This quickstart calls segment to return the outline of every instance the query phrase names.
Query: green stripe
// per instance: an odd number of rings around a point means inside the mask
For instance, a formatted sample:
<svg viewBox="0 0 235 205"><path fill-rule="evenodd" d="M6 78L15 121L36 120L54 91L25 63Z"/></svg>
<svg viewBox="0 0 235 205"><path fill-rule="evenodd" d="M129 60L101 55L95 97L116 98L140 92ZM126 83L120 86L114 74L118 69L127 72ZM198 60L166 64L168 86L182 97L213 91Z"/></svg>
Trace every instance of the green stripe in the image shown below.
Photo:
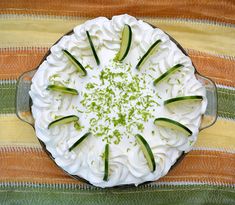
<svg viewBox="0 0 235 205"><path fill-rule="evenodd" d="M176 185L148 186L144 186L137 187L124 187L104 189L80 189L79 187L72 189L58 188L32 187L33 188L25 187L11 187L9 186L0 188L0 196L2 204L25 204L23 205L32 204L36 205L39 204L49 205L54 204L58 205L61 204L94 204L98 205L113 204L125 204L132 205L141 204L156 205L160 204L165 205L172 204L176 205L203 204L235 204L235 189L230 187L202 185Z"/></svg>
<svg viewBox="0 0 235 205"><path fill-rule="evenodd" d="M1 82L0 83L0 114L16 113L15 112L15 98L16 88L16 84L15 82L3 81Z"/></svg>
<svg viewBox="0 0 235 205"><path fill-rule="evenodd" d="M235 90L228 89L224 88L218 88L218 116L225 118L235 119ZM13 113L15 112L15 101L16 83L14 82L6 83L2 80L0 87L0 114L4 114Z"/></svg>
<svg viewBox="0 0 235 205"><path fill-rule="evenodd" d="M224 88L218 88L218 116L226 118L235 119L235 90L228 89Z"/></svg>

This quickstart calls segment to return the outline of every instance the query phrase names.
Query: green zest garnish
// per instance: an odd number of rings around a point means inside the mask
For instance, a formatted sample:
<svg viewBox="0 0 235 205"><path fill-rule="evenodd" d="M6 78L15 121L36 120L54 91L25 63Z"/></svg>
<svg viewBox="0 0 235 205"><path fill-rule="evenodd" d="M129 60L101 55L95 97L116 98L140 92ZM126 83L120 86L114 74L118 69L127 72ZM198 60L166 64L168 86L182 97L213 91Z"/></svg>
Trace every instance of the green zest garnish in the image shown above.
<svg viewBox="0 0 235 205"><path fill-rule="evenodd" d="M69 60L76 68L80 73L80 71L83 72L84 77L85 76L87 75L87 71L86 70L78 60L70 53L66 50L62 50L65 55L66 55Z"/></svg>
<svg viewBox="0 0 235 205"><path fill-rule="evenodd" d="M91 131L95 137L101 137L103 142L109 143L119 144L123 136L132 137L133 129L137 129L140 133L144 131L144 122L147 122L150 118L154 117L152 114L154 109L158 106L161 106L155 100L155 90L152 89L147 92L143 92L146 88L147 84L146 75L141 73L133 74L130 70L130 65L117 62L112 62L113 64L103 68L99 75L100 81L95 83L89 82L85 85L87 92L83 94L81 93L80 103L85 109L87 113L92 113L93 116L89 121ZM123 129L119 130L121 126ZM116 69L109 68L111 67Z"/></svg>
<svg viewBox="0 0 235 205"><path fill-rule="evenodd" d="M80 144L82 143L80 142L82 142L92 133L89 132L85 134L74 143L69 149L69 151L71 151L75 148Z"/></svg>
<svg viewBox="0 0 235 205"><path fill-rule="evenodd" d="M81 126L80 123L76 122L74 122L74 127L77 131L81 131L83 127L84 129L84 126Z"/></svg>
<svg viewBox="0 0 235 205"><path fill-rule="evenodd" d="M151 172L154 172L156 168L156 165L155 161L154 156L150 147L146 140L139 134L137 134L136 137L136 139L141 148L142 151L146 159Z"/></svg>
<svg viewBox="0 0 235 205"><path fill-rule="evenodd" d="M104 175L103 179L104 181L108 181L109 169L109 144L107 144L105 145L104 160Z"/></svg>
<svg viewBox="0 0 235 205"><path fill-rule="evenodd" d="M131 46L132 36L132 31L130 26L126 24L125 23L122 33L122 35L120 49L115 58L115 60L119 61L123 61L124 59L127 55L129 51Z"/></svg>
<svg viewBox="0 0 235 205"><path fill-rule="evenodd" d="M167 118L156 118L154 122L155 125L164 127L176 130L181 132L188 136L192 135L192 131L184 125L174 120Z"/></svg>
<svg viewBox="0 0 235 205"><path fill-rule="evenodd" d="M136 69L140 69L151 55L153 55L158 49L159 45L162 41L160 40L158 40L152 45L151 46L148 50L139 61L136 67Z"/></svg>
<svg viewBox="0 0 235 205"><path fill-rule="evenodd" d="M160 82L164 80L174 73L178 70L184 66L181 64L176 64L176 65L172 67L167 71L161 75L161 76L154 80L154 85L156 85Z"/></svg>
<svg viewBox="0 0 235 205"><path fill-rule="evenodd" d="M47 90L49 90L65 93L67 94L78 95L78 91L75 89L63 86L55 85L48 85Z"/></svg>
<svg viewBox="0 0 235 205"><path fill-rule="evenodd" d="M87 37L91 48L96 61L97 65L100 65L100 61L97 54L93 43L92 40L88 31L86 31Z"/></svg>
<svg viewBox="0 0 235 205"><path fill-rule="evenodd" d="M61 117L55 120L48 125L48 129L53 127L57 125L67 124L73 122L80 120L78 119L80 118L74 115L68 115L70 116Z"/></svg>

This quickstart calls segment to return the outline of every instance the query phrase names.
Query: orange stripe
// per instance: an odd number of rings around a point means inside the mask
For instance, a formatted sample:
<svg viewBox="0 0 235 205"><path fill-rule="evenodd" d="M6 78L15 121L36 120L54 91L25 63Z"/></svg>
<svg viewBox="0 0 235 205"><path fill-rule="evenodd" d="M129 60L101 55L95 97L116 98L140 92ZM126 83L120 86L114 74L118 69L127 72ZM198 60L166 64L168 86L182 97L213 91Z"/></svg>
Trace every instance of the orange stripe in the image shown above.
<svg viewBox="0 0 235 205"><path fill-rule="evenodd" d="M235 154L215 151L195 150L185 155L185 156L175 167L174 165L173 169L164 177L159 181L166 182L189 181L198 182L221 183L231 184L235 184Z"/></svg>
<svg viewBox="0 0 235 205"><path fill-rule="evenodd" d="M36 68L45 54L48 48L36 48L31 50L30 49L26 50L10 50L6 49L0 50L0 63L1 67L0 72L0 80L9 79L17 79L20 74L26 71ZM225 85L230 86L235 86L235 60L226 59L214 56L204 53L191 50L190 49L189 54L197 69L200 73L209 77L213 79L216 83Z"/></svg>
<svg viewBox="0 0 235 205"><path fill-rule="evenodd" d="M41 49L25 50L19 50L21 49L12 50L6 49L0 50L0 68L1 66L0 73L0 80L9 79L17 79L23 72L31 70L37 67L46 53L48 49L44 48L39 48Z"/></svg>
<svg viewBox="0 0 235 205"><path fill-rule="evenodd" d="M46 183L75 183L80 184L81 182L72 178L67 175L53 163L51 159L43 151L28 149L23 150L25 151L21 150L9 151L0 151L0 181L6 182L7 181L27 182Z"/></svg>
<svg viewBox="0 0 235 205"><path fill-rule="evenodd" d="M58 183L80 184L81 182L70 177L60 170L43 151L24 148L26 150L18 149L12 151L5 149L0 149L0 182L14 181L19 182L24 182L47 183L47 184ZM215 151L191 151L179 162L171 170L168 175L160 179L161 182L175 182L186 181L223 183L230 184L235 184L235 154Z"/></svg>
<svg viewBox="0 0 235 205"><path fill-rule="evenodd" d="M201 52L193 51L189 51L189 55L191 58L198 72L204 75L209 77L217 83L229 86L235 86L235 60L232 60L219 57L211 55Z"/></svg>
<svg viewBox="0 0 235 205"><path fill-rule="evenodd" d="M5 14L34 14L66 16L82 16L86 17L105 16L111 17L111 16L124 13L128 13L135 16L165 17L191 18L197 19L212 20L229 23L235 23L235 6L234 1L228 0L216 0L212 1L196 0L180 0L172 2L172 0L164 0L166 1L158 0L135 0L137 1L129 0L112 1L110 0L95 0L91 1L85 0L59 0L55 1L51 0L40 0L33 2L26 0L0 0L0 13Z"/></svg>

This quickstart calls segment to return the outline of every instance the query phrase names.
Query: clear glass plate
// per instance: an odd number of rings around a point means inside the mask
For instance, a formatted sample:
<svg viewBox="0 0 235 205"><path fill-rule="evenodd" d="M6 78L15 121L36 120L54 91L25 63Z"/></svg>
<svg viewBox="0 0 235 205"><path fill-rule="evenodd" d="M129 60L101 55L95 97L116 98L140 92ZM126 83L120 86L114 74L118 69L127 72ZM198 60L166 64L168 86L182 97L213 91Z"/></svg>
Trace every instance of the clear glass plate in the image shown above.
<svg viewBox="0 0 235 205"><path fill-rule="evenodd" d="M36 67L35 69L24 73L19 77L17 82L16 101L16 114L19 119L29 124L34 128L34 121L31 110L32 102L31 97L30 99L29 93L32 81L33 76L38 71ZM211 126L216 122L217 116L217 91L215 83L210 79L202 75L195 71L196 78L206 87L207 106L205 114L202 117L200 128L200 131ZM54 158L51 154L46 148L45 143L38 139L43 149L54 162ZM166 33L170 38L181 50L187 57L188 55L179 43L168 34ZM72 175L67 172L60 167L59 168L72 177L79 180L89 183L89 182L81 178L76 175ZM172 167L179 163L183 159L184 155L182 152L181 158L180 156L176 163ZM50 53L50 49L46 54L42 60L39 65L43 62ZM69 35L74 32L71 31L64 35ZM55 44L60 40L59 39Z"/></svg>

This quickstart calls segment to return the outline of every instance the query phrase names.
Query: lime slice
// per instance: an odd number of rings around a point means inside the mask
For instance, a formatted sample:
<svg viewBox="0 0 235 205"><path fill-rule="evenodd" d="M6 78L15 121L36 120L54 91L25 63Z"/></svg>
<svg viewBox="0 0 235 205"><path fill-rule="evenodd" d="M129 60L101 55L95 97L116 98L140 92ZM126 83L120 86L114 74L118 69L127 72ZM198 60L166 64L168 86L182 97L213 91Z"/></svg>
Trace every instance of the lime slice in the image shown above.
<svg viewBox="0 0 235 205"><path fill-rule="evenodd" d="M172 67L167 71L161 75L161 76L154 80L154 85L156 85L160 82L164 80L174 73L178 70L184 66L181 64L176 64L176 65Z"/></svg>
<svg viewBox="0 0 235 205"><path fill-rule="evenodd" d="M108 181L109 169L109 144L107 144L105 145L104 160L104 175L103 179L104 181Z"/></svg>
<svg viewBox="0 0 235 205"><path fill-rule="evenodd" d="M147 161L149 167L152 173L153 172L154 172L156 168L156 164L154 158L154 156L150 147L146 140L139 134L137 134L136 137L137 141L140 146L143 153Z"/></svg>
<svg viewBox="0 0 235 205"><path fill-rule="evenodd" d="M63 86L55 85L48 85L47 90L49 90L65 93L67 94L78 95L78 91L75 89Z"/></svg>
<svg viewBox="0 0 235 205"><path fill-rule="evenodd" d="M66 50L62 50L63 52L67 57L70 61L76 68L79 72L82 71L84 76L88 75L87 74L87 72L80 62L70 53Z"/></svg>
<svg viewBox="0 0 235 205"><path fill-rule="evenodd" d="M57 125L67 124L72 122L80 120L79 119L79 117L74 115L71 115L67 116L61 117L53 121L48 125L48 129L53 127Z"/></svg>
<svg viewBox="0 0 235 205"><path fill-rule="evenodd" d="M132 31L130 26L126 24L125 24L122 32L122 36L120 49L115 58L115 60L119 61L123 61L124 59L127 55L130 49L132 38Z"/></svg>
<svg viewBox="0 0 235 205"><path fill-rule="evenodd" d="M150 48L148 50L143 56L138 63L136 67L136 69L140 69L151 55L152 55L158 50L159 46L159 45L162 41L161 40L157 40L154 44L152 44Z"/></svg>
<svg viewBox="0 0 235 205"><path fill-rule="evenodd" d="M203 100L203 97L198 95L194 95L196 96L183 96L169 99L165 101L164 100L164 105L168 105L178 103L185 102L192 103L190 102L195 102Z"/></svg>
<svg viewBox="0 0 235 205"><path fill-rule="evenodd" d="M100 65L100 61L97 54L93 43L92 40L88 31L86 31L87 37L91 48L96 61L97 65Z"/></svg>
<svg viewBox="0 0 235 205"><path fill-rule="evenodd" d="M69 151L71 151L75 148L80 144L82 144L80 143L86 139L84 138L86 138L92 133L89 132L87 133L86 133L73 144L69 149Z"/></svg>
<svg viewBox="0 0 235 205"><path fill-rule="evenodd" d="M168 118L156 118L154 121L154 123L155 125L169 128L179 131L183 133L188 136L192 135L192 131L184 125L178 122Z"/></svg>

